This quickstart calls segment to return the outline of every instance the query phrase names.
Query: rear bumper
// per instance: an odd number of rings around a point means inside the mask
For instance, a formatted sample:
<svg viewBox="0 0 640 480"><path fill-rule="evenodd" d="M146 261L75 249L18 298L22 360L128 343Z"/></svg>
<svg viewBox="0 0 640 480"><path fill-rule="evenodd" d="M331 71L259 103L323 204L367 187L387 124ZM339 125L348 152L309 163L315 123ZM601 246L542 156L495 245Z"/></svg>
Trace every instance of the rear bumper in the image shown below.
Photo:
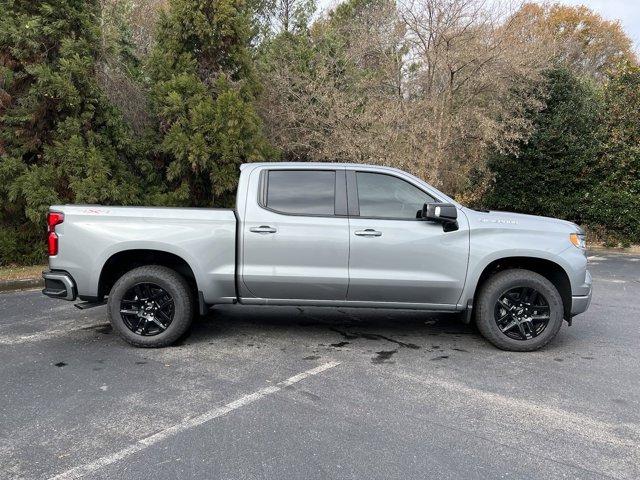
<svg viewBox="0 0 640 480"><path fill-rule="evenodd" d="M77 291L75 283L72 277L67 272L61 271L45 271L42 275L45 283L45 287L42 291L43 294L52 298L64 299L71 301L75 300L77 295Z"/></svg>
<svg viewBox="0 0 640 480"><path fill-rule="evenodd" d="M585 284L582 286L588 289L587 295L575 296L572 297L571 315L574 316L584 312L588 309L592 298L592 279L590 273L587 271L586 273Z"/></svg>

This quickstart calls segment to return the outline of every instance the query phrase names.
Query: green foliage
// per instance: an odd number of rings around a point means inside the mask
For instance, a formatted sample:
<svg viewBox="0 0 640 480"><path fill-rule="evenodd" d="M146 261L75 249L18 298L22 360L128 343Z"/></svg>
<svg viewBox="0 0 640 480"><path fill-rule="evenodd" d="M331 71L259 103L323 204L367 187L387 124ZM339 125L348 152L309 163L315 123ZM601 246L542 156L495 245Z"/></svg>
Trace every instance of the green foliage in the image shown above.
<svg viewBox="0 0 640 480"><path fill-rule="evenodd" d="M0 120L0 188L2 219L11 226L3 231L0 251L0 265L13 261L33 261L33 254L25 253L15 245L29 244L35 238L44 236L44 215L49 205L63 202L132 204L138 202L141 192L137 172L127 156L135 147L119 113L108 103L96 83L94 70L100 36L97 26L98 2L76 0L51 0L40 2L21 0L3 0L0 9L3 13L0 23L0 53L2 82Z"/></svg>
<svg viewBox="0 0 640 480"><path fill-rule="evenodd" d="M589 220L591 224L597 227L613 240L625 244L640 243L640 70L638 66L626 65L605 85L603 117L603 140L602 151L591 178L593 189Z"/></svg>
<svg viewBox="0 0 640 480"><path fill-rule="evenodd" d="M142 78L141 63L136 54L136 48L133 38L133 34L131 21L132 11L134 6L132 0L117 0L115 1L106 1L102 3L101 17L100 19L102 34L101 42L102 46L101 56L108 62L116 63L119 67L123 68L130 77L138 80Z"/></svg>
<svg viewBox="0 0 640 480"><path fill-rule="evenodd" d="M214 2L199 0L172 0L169 11L160 15L156 46L151 57L149 69L152 80L151 97L159 129L159 152L166 160L166 179L181 193L172 199L184 205L205 206L228 204L237 184L239 164L266 159L271 153L261 131L262 125L253 105L255 95L258 90L249 46L251 23L242 0L221 0Z"/></svg>
<svg viewBox="0 0 640 480"><path fill-rule="evenodd" d="M485 200L485 204L492 208L563 218L582 223L588 220L589 211L588 206L593 180L591 174L600 146L600 132L599 121L602 102L600 93L592 83L578 78L568 70L559 67L546 73L548 82L546 106L541 112L531 112L535 132L528 141L520 144L518 154L493 154L489 161L489 167L495 176L495 180Z"/></svg>
<svg viewBox="0 0 640 480"><path fill-rule="evenodd" d="M567 70L557 69L548 73L548 96L545 110L532 114L535 131L527 143L520 145L518 155L493 155L489 163L496 180L485 199L485 205L494 208L564 218L584 225L610 245L621 244L626 245L640 243L640 67L628 65L615 72L601 90L591 82L578 78Z"/></svg>

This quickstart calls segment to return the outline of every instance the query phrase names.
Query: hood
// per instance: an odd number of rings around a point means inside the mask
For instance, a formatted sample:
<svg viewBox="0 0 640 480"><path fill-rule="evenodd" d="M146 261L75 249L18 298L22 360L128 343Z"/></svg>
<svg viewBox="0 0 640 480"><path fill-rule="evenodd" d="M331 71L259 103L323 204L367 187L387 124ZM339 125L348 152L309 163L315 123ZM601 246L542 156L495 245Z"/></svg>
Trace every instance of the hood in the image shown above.
<svg viewBox="0 0 640 480"><path fill-rule="evenodd" d="M502 227L510 229L542 229L548 231L554 231L572 233L583 233L583 230L576 224L568 221L550 217L539 216L499 211L481 211L464 208L464 212L468 218L471 224L481 227Z"/></svg>

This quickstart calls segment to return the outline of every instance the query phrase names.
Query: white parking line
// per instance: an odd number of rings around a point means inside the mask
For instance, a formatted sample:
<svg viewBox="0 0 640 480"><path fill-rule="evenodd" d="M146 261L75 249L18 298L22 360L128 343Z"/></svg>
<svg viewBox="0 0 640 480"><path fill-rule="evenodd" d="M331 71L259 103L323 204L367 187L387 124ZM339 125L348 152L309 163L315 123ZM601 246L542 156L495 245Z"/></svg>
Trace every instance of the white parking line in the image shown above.
<svg viewBox="0 0 640 480"><path fill-rule="evenodd" d="M78 466L67 471L50 478L50 480L65 480L76 479L92 473L106 466L117 462L164 440L171 436L195 427L225 415L235 410L252 403L266 396L277 392L288 386L296 383L334 367L341 363L336 361L332 361L320 365L312 369L300 373L274 385L263 388L255 392L241 397L231 402L167 428L140 440L133 444L121 450L86 464Z"/></svg>
<svg viewBox="0 0 640 480"><path fill-rule="evenodd" d="M46 330L30 334L19 335L11 334L8 335L0 334L0 345L14 345L26 343L35 342L61 337L68 336L73 333L105 325L104 320L93 322L83 323L83 320L74 319L70 321L63 321L56 323L59 326L69 325L70 328ZM70 327L76 326L76 329ZM77 327L79 325L83 325L81 327Z"/></svg>
<svg viewBox="0 0 640 480"><path fill-rule="evenodd" d="M596 280L600 282L608 282L610 283L623 284L628 282L626 280L611 278L606 278L594 277L594 280Z"/></svg>
<svg viewBox="0 0 640 480"><path fill-rule="evenodd" d="M640 425L633 421L612 423L597 419L585 414L570 411L547 404L543 404L515 396L501 394L466 385L453 380L435 375L423 376L399 371L395 376L423 385L431 395L439 395L435 389L445 390L453 394L450 398L440 396L450 408L456 408L469 413L474 406L479 406L486 416L481 421L496 422L513 415L521 415L518 426L529 432L537 432L541 434L546 429L555 433L564 431L574 439L585 438L591 444L598 443L605 444L625 454L628 458L640 459L640 445L636 440L640 435Z"/></svg>

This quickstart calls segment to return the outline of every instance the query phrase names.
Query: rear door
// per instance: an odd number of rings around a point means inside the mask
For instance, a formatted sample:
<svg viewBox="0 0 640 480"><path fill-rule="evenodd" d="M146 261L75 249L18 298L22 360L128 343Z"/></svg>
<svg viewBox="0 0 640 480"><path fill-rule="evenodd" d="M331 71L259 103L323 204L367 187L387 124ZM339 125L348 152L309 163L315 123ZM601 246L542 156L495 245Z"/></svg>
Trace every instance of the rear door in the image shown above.
<svg viewBox="0 0 640 480"><path fill-rule="evenodd" d="M245 286L254 297L268 299L345 300L348 284L349 231L346 204L346 183L344 169L284 169L275 167L260 171L257 197L247 199L247 205L243 226L243 247L242 278Z"/></svg>
<svg viewBox="0 0 640 480"><path fill-rule="evenodd" d="M371 171L347 171L349 191L350 229L350 252L348 301L416 303L449 306L457 303L464 286L468 258L469 240L468 227L465 216L460 214L458 231L444 232L441 224L424 221L416 218L424 203L437 200L418 185L398 176Z"/></svg>

